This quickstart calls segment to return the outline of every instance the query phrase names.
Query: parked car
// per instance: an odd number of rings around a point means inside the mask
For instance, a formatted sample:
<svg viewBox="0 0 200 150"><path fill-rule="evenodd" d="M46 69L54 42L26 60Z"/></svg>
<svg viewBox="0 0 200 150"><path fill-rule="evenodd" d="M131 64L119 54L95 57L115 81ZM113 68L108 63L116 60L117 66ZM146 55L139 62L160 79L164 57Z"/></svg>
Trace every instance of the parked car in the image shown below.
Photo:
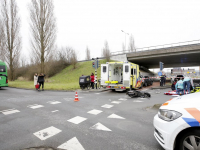
<svg viewBox="0 0 200 150"><path fill-rule="evenodd" d="M148 77L150 76L144 76L143 86L148 86L153 84L153 80Z"/></svg>
<svg viewBox="0 0 200 150"><path fill-rule="evenodd" d="M159 110L157 115L155 115L154 120L154 126L155 128L154 135L159 144L165 149L168 150L199 150L200 148L200 103L199 96L200 98L200 93L198 92L199 93L190 94L182 96L179 96L175 98L171 99L162 105Z"/></svg>

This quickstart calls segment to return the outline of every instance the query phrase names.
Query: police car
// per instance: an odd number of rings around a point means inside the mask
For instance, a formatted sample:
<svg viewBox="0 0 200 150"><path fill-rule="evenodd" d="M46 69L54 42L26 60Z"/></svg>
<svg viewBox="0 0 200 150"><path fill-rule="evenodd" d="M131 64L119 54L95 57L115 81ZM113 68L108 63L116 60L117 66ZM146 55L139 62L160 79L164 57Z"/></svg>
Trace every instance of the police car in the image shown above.
<svg viewBox="0 0 200 150"><path fill-rule="evenodd" d="M200 150L200 92L197 93L191 94L190 94L173 98L168 101L161 106L159 110L157 115L155 115L154 120L154 126L155 128L154 135L156 139L163 148L167 150Z"/></svg>

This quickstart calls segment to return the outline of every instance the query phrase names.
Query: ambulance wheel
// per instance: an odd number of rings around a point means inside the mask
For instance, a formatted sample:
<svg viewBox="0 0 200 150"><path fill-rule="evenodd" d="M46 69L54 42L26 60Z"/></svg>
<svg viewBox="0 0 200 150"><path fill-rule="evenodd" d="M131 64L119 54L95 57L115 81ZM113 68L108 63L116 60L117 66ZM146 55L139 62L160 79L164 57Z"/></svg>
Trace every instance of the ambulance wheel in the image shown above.
<svg viewBox="0 0 200 150"><path fill-rule="evenodd" d="M200 142L200 130L196 129L186 132L183 133L183 135L182 133L178 139L177 144L177 149L180 150L198 150L199 148L198 149Z"/></svg>

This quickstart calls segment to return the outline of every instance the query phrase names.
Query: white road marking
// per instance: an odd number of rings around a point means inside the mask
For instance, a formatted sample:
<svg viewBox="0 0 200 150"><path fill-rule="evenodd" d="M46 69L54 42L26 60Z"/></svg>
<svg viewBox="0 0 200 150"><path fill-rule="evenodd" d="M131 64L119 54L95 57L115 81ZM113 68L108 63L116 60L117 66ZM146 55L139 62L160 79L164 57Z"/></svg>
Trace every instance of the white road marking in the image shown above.
<svg viewBox="0 0 200 150"><path fill-rule="evenodd" d="M62 98L65 100L74 99L72 98Z"/></svg>
<svg viewBox="0 0 200 150"><path fill-rule="evenodd" d="M46 103L54 104L58 104L62 102L56 101L50 101Z"/></svg>
<svg viewBox="0 0 200 150"><path fill-rule="evenodd" d="M97 94L101 94L99 93L94 93Z"/></svg>
<svg viewBox="0 0 200 150"><path fill-rule="evenodd" d="M100 123L95 124L94 126L90 127L90 129L97 130L108 131L112 131L110 129L106 127L102 124Z"/></svg>
<svg viewBox="0 0 200 150"><path fill-rule="evenodd" d="M55 111L52 111L50 112L54 112L52 113L57 112L60 110L53 110Z"/></svg>
<svg viewBox="0 0 200 150"><path fill-rule="evenodd" d="M146 91L150 89L148 88L146 89L140 90L142 91Z"/></svg>
<svg viewBox="0 0 200 150"><path fill-rule="evenodd" d="M5 110L1 112L5 115L8 115L20 112L21 111L17 110L13 109L14 110Z"/></svg>
<svg viewBox="0 0 200 150"><path fill-rule="evenodd" d="M111 115L106 118L110 118L121 119L126 119L122 117L115 114L111 114Z"/></svg>
<svg viewBox="0 0 200 150"><path fill-rule="evenodd" d="M14 110L16 109L14 108L10 109L0 111L0 112L4 112Z"/></svg>
<svg viewBox="0 0 200 150"><path fill-rule="evenodd" d="M118 101L113 101L110 103L119 104L122 102Z"/></svg>
<svg viewBox="0 0 200 150"><path fill-rule="evenodd" d="M106 108L110 108L114 106L112 105L104 104L106 105L100 106Z"/></svg>
<svg viewBox="0 0 200 150"><path fill-rule="evenodd" d="M87 118L79 117L81 116L77 116L73 118L66 121L76 124L78 124L86 120L87 120Z"/></svg>
<svg viewBox="0 0 200 150"><path fill-rule="evenodd" d="M100 113L104 111L94 109L86 113L89 113L95 115L96 115Z"/></svg>
<svg viewBox="0 0 200 150"><path fill-rule="evenodd" d="M35 104L33 105L26 106L33 109L35 109L40 108L45 106L41 105Z"/></svg>
<svg viewBox="0 0 200 150"><path fill-rule="evenodd" d="M142 102L144 101L137 100L132 101L135 102Z"/></svg>
<svg viewBox="0 0 200 150"><path fill-rule="evenodd" d="M149 99L147 98L137 98L140 99Z"/></svg>
<svg viewBox="0 0 200 150"><path fill-rule="evenodd" d="M52 126L50 127L34 133L33 134L41 140L45 140L61 132L63 130L60 130Z"/></svg>
<svg viewBox="0 0 200 150"><path fill-rule="evenodd" d="M122 98L121 98L118 100L125 101L128 99Z"/></svg>
<svg viewBox="0 0 200 150"><path fill-rule="evenodd" d="M56 148L67 150L85 150L76 137L73 138L59 146Z"/></svg>

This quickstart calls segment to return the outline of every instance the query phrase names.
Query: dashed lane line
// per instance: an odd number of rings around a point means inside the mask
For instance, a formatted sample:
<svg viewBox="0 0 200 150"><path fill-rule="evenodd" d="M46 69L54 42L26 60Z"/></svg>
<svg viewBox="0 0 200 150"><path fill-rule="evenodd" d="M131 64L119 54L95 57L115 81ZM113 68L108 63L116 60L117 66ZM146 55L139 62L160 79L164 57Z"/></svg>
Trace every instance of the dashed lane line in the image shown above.
<svg viewBox="0 0 200 150"><path fill-rule="evenodd" d="M119 104L122 102L120 101L113 101L110 103Z"/></svg>
<svg viewBox="0 0 200 150"><path fill-rule="evenodd" d="M50 101L46 103L53 104L58 104L62 102L56 101Z"/></svg>
<svg viewBox="0 0 200 150"><path fill-rule="evenodd" d="M45 106L41 105L35 104L33 105L26 106L33 109L35 109L40 108Z"/></svg>
<svg viewBox="0 0 200 150"><path fill-rule="evenodd" d="M53 110L55 111L52 111L50 112L54 112L52 113L57 112L60 110Z"/></svg>
<svg viewBox="0 0 200 150"><path fill-rule="evenodd" d="M8 115L20 112L20 111L13 108L14 109L11 109L0 111L1 112L5 115Z"/></svg>
<svg viewBox="0 0 200 150"><path fill-rule="evenodd" d="M128 99L122 98L118 99L121 101L126 101Z"/></svg>
<svg viewBox="0 0 200 150"><path fill-rule="evenodd" d="M144 101L137 100L132 101L135 102L142 102Z"/></svg>
<svg viewBox="0 0 200 150"><path fill-rule="evenodd" d="M107 108L112 108L114 106L112 105L106 104L100 107Z"/></svg>

